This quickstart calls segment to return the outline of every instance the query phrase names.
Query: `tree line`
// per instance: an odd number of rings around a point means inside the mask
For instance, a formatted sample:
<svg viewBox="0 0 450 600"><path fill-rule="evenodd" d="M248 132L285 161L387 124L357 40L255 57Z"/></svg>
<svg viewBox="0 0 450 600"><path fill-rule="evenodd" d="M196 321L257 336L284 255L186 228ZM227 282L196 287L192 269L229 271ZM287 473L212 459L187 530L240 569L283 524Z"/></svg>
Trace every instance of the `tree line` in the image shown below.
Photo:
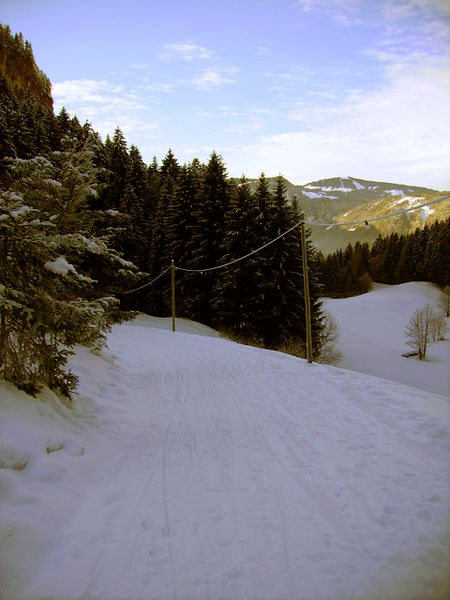
<svg viewBox="0 0 450 600"><path fill-rule="evenodd" d="M443 221L436 221L430 225L425 224L422 228L417 228L413 233L400 235L395 233L385 237L378 236L371 249L367 243L356 242L325 257L321 252L317 253L317 266L324 296L343 297L363 293L370 289L371 281L388 284L399 284L411 281L428 281L443 288L450 283L450 217Z"/></svg>
<svg viewBox="0 0 450 600"><path fill-rule="evenodd" d="M144 284L167 268L171 260L188 271L177 271L177 314L219 328L240 339L274 349L288 339L304 343L305 327L300 230L294 229L275 244L237 264L212 270L260 247L292 227L298 219L298 208L287 201L282 177L272 193L263 173L254 193L244 176L239 182L229 178L222 158L214 151L205 164L196 159L181 165L170 149L161 163L145 164L137 147L129 147L119 127L104 143L88 122L82 125L63 108L57 115L29 91L19 92L4 75L0 79L0 376L35 394L43 383L69 396L76 385L76 377L65 369L66 360L76 342L99 347L113 321L129 311L140 310L163 317L170 311L169 276L162 277L151 287ZM315 257L308 235L307 250L311 267L311 295L314 351L318 357L323 321Z"/></svg>

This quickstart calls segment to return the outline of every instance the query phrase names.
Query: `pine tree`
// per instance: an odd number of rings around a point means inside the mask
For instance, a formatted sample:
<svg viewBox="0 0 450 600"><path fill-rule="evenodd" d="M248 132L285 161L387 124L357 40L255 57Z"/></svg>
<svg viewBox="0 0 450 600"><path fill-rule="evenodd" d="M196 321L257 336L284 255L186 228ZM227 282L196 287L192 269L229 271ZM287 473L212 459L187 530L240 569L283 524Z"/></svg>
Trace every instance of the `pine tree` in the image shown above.
<svg viewBox="0 0 450 600"><path fill-rule="evenodd" d="M436 222L431 225L430 228L424 255L424 269L427 280L435 283L443 289L450 281L450 217L444 222Z"/></svg>
<svg viewBox="0 0 450 600"><path fill-rule="evenodd" d="M75 153L72 146L48 159L43 157L9 160L10 186L0 193L0 222L1 238L0 263L0 376L35 395L43 383L69 397L76 384L76 377L63 368L73 345L79 343L91 346L101 343L110 325L112 312L117 303L113 297L105 295L104 281L94 281L95 267L101 262L110 264L115 273L115 278L133 277L133 266L124 263L116 253L109 249L105 241L89 235L90 216L85 208L87 197L93 193L95 176L90 158L92 154L91 148L87 146ZM103 277L105 268L96 272Z"/></svg>
<svg viewBox="0 0 450 600"><path fill-rule="evenodd" d="M138 148L132 145L129 154L128 179L123 202L122 210L128 215L129 219L124 241L122 248L124 253L130 260L141 268L146 268L147 264L148 250L151 239L149 205L149 191L147 177L147 170Z"/></svg>
<svg viewBox="0 0 450 600"><path fill-rule="evenodd" d="M108 154L109 179L105 195L106 197L106 208L111 209L124 210L126 213L125 193L127 185L129 160L127 144L122 132L117 126L110 147L107 146Z"/></svg>
<svg viewBox="0 0 450 600"><path fill-rule="evenodd" d="M54 125L52 139L52 148L55 152L62 149L62 140L70 134L70 115L63 106L57 116L56 114Z"/></svg>
<svg viewBox="0 0 450 600"><path fill-rule="evenodd" d="M222 158L213 151L202 176L198 202L194 210L195 222L190 250L192 257L190 268L197 269L213 267L223 262L222 243L226 228L226 222L229 200L229 185L225 166ZM192 318L211 325L215 323L215 316L213 308L213 300L211 292L214 288L216 279L220 275L214 271L205 271L205 274L199 274L192 278L192 296L189 300L189 310Z"/></svg>
<svg viewBox="0 0 450 600"><path fill-rule="evenodd" d="M6 80L4 76L0 76L0 159L7 157L16 157L16 146L15 141L17 133L14 127L15 116L17 109L17 99L13 90Z"/></svg>
<svg viewBox="0 0 450 600"><path fill-rule="evenodd" d="M195 211L198 200L204 167L198 159L194 159L190 164L181 166L177 179L177 184L173 192L173 200L168 205L166 224L167 229L166 258L167 265L173 259L176 266L185 267L191 263L193 246L192 239L195 220ZM181 316L188 316L186 309L186 304L192 296L191 284L193 278L198 277L182 271L177 271L177 313Z"/></svg>
<svg viewBox="0 0 450 600"><path fill-rule="evenodd" d="M168 216L171 204L174 200L174 195L177 185L180 168L178 161L170 148L163 161L159 171L158 190L158 201L153 218L152 236L149 265L148 270L153 276L157 276L169 266L171 250L168 245ZM162 316L170 313L170 277L158 281L158 285L153 286L147 290L148 310L153 314Z"/></svg>
<svg viewBox="0 0 450 600"><path fill-rule="evenodd" d="M263 338L256 322L256 311L262 283L260 264L261 255L255 254L242 261L223 269L217 279L214 291L214 308L217 324L221 329L231 331L237 336L247 340L262 342ZM258 216L258 207L247 179L243 176L238 183L231 188L230 193L231 197L226 230L222 243L223 262L230 262L243 256L258 248L261 242L255 227Z"/></svg>

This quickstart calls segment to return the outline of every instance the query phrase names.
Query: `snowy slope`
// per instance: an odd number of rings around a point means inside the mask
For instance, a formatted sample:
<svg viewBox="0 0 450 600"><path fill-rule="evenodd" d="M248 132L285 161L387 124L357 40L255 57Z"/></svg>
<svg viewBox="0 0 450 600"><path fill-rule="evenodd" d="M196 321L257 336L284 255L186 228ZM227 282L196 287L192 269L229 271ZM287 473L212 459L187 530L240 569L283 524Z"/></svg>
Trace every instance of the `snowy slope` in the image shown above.
<svg viewBox="0 0 450 600"><path fill-rule="evenodd" d="M448 437L447 402L443 397L350 371L308 363L290 356L234 344L190 323L179 323L192 332L169 332L169 322L142 317L114 328L109 338L109 350L97 357L81 347L70 363L81 379L74 410L61 406L49 391L38 402L0 382L0 598L345 598L445 598L448 590ZM432 415L425 407L431 399L441 409Z"/></svg>
<svg viewBox="0 0 450 600"><path fill-rule="evenodd" d="M449 368L450 362L450 342L446 341L428 345L427 361L419 361L413 358L407 359L401 356L405 351L410 351L404 331L414 311L430 304L434 306L438 303L441 293L439 289L431 284L423 282L411 282L395 286L376 284L373 291L353 298L324 300L323 307L334 316L339 326L339 337L338 346L343 354L343 359L339 366L401 383L448 397L450 396Z"/></svg>

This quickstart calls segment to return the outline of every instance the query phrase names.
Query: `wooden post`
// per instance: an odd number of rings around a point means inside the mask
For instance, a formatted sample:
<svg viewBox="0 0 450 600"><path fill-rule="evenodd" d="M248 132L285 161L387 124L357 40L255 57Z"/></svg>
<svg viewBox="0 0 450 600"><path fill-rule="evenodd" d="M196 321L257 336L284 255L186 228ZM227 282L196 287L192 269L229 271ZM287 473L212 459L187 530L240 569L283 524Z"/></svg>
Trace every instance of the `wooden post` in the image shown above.
<svg viewBox="0 0 450 600"><path fill-rule="evenodd" d="M312 347L311 324L311 309L310 300L309 283L308 270L307 257L306 242L304 226L304 216L302 213L301 232L302 254L303 275L304 283L305 320L306 318L306 350L308 363L312 363Z"/></svg>
<svg viewBox="0 0 450 600"><path fill-rule="evenodd" d="M171 261L171 302L172 324L172 331L175 332L175 266L173 258Z"/></svg>

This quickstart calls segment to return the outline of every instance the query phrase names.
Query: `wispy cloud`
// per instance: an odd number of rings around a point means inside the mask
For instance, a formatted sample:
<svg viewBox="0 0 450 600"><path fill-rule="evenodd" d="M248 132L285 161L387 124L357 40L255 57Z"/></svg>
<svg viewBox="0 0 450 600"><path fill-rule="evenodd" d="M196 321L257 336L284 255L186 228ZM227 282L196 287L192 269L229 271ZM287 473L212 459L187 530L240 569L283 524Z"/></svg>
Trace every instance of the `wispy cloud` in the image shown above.
<svg viewBox="0 0 450 600"><path fill-rule="evenodd" d="M170 93L173 91L173 84L171 83L167 83L159 82L152 84L144 85L143 84L142 89L153 92L157 92Z"/></svg>
<svg viewBox="0 0 450 600"><path fill-rule="evenodd" d="M257 56L264 56L270 53L270 48L266 46L255 46L257 47L253 47L252 50Z"/></svg>
<svg viewBox="0 0 450 600"><path fill-rule="evenodd" d="M359 25L362 23L362 19L360 15L360 4L361 0L297 0L296 4L304 13L318 13L327 15L333 19L338 24L344 26L350 26ZM366 11L367 9L367 1L366 3Z"/></svg>
<svg viewBox="0 0 450 600"><path fill-rule="evenodd" d="M148 66L145 64L139 63L135 63L130 65L129 64L129 68L133 70L144 71L148 69Z"/></svg>
<svg viewBox="0 0 450 600"><path fill-rule="evenodd" d="M214 54L212 51L202 46L189 42L177 42L164 45L163 49L159 54L159 59L166 60L176 59L191 62L195 60L208 60L213 58Z"/></svg>
<svg viewBox="0 0 450 600"><path fill-rule="evenodd" d="M386 84L376 91L352 90L340 104L317 106L314 102L293 106L290 116L299 126L279 134L262 136L253 144L230 153L229 168L235 172L246 171L254 176L256 168L270 173L281 170L285 176L297 183L305 183L316 178L350 174L371 180L375 172L383 180L421 185L448 187L448 157L450 153L450 128L448 107L449 87L447 61L430 57L420 65L398 71L388 71ZM233 164L233 154L241 156L238 168Z"/></svg>
<svg viewBox="0 0 450 600"><path fill-rule="evenodd" d="M133 91L126 91L122 85L117 85L105 80L70 80L53 84L52 89L56 113L64 106L72 114L76 114L81 123L86 120L95 123L95 128L103 137L114 132L115 127L119 125L124 133L134 137L153 137L158 134L158 126L147 118L140 118L136 116L145 112L148 107L141 96Z"/></svg>
<svg viewBox="0 0 450 600"><path fill-rule="evenodd" d="M132 108L134 109L145 108L135 93L131 92L126 92L123 85L113 84L105 80L70 80L52 84L52 94L57 106L78 105L90 104L97 106L103 110L107 110L114 106L118 106L128 109Z"/></svg>
<svg viewBox="0 0 450 600"><path fill-rule="evenodd" d="M225 85L234 84L236 83L236 79L230 76L236 73L237 70L234 68L224 69L220 71L216 68L212 68L204 71L200 74L193 78L192 83L197 89L208 91L219 88Z"/></svg>

